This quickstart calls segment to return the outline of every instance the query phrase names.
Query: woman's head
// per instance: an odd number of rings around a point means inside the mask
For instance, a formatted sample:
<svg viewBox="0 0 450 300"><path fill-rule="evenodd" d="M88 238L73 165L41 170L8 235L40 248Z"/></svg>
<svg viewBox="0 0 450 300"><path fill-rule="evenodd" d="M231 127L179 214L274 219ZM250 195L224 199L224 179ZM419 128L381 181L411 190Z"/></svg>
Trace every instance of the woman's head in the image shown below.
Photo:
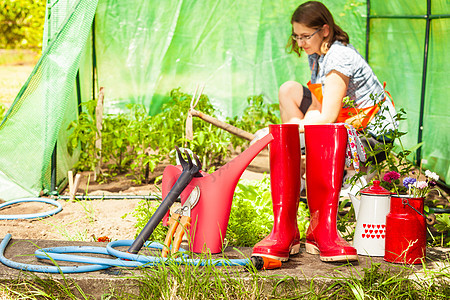
<svg viewBox="0 0 450 300"><path fill-rule="evenodd" d="M307 54L317 53L316 49L322 54L326 52L329 46L337 40L345 44L349 44L349 38L347 33L342 30L339 26L335 24L333 17L329 10L321 2L315 1L309 1L300 5L294 12L291 19L292 29L292 35L287 46L292 51L296 53L300 56L300 53L304 47Z"/></svg>

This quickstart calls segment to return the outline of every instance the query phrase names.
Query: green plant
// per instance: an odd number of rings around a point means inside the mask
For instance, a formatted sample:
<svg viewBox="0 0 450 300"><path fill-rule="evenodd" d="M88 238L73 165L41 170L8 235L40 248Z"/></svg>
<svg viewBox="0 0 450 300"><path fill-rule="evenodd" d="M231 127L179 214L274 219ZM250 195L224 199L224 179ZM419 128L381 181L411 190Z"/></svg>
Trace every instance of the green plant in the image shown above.
<svg viewBox="0 0 450 300"><path fill-rule="evenodd" d="M241 116L236 116L233 118L229 118L227 119L230 124L238 128L248 132L253 133L260 129L264 128L271 124L279 124L281 121L279 115L279 108L278 104L272 104L265 102L263 95L257 95L255 96L251 96L247 98L247 107L243 112ZM232 135L231 140L234 149L238 146L244 146L246 142L240 138Z"/></svg>
<svg viewBox="0 0 450 300"><path fill-rule="evenodd" d="M128 143L132 149L136 156L132 161L130 165L131 173L126 176L132 176L137 184L141 184L143 181L148 183L148 179L149 173L153 172L162 155L158 153L151 153L158 147L158 143L156 139L152 137L151 124L152 120L144 106L140 105L136 105L132 106L128 106L132 115L130 125L130 132L135 133L128 136Z"/></svg>
<svg viewBox="0 0 450 300"><path fill-rule="evenodd" d="M95 214L95 209L93 203L93 201L89 201L89 200L87 201L77 201L82 207L86 214L86 216L90 223L94 223L96 219Z"/></svg>
<svg viewBox="0 0 450 300"><path fill-rule="evenodd" d="M282 275L271 275L266 272L257 272L250 268L245 274L240 267L218 267L213 265L199 266L186 265L182 267L174 261L169 261L165 264L159 264L135 271L133 274L122 279L137 284L136 289L132 289L118 285L104 288L96 298L101 299L229 299L237 300L242 299L381 299L448 299L450 295L450 289L448 283L448 268L441 271L427 271L425 267L422 273L413 268L392 266L387 268L378 263L372 263L360 272L350 265L336 266L330 274L324 276L318 275L310 278ZM0 297L8 299L93 299L95 295L89 295L75 280L63 275L63 279L39 276L29 273L25 273L21 276L0 283ZM201 259L209 259L209 255L202 255Z"/></svg>
<svg viewBox="0 0 450 300"><path fill-rule="evenodd" d="M242 247L247 246L253 246L271 232L273 224L273 219L272 202L270 188L270 178L266 176L261 181L253 180L240 180L235 191L227 231L226 237L230 245ZM306 230L309 224L309 211L304 203L300 201L297 219L301 238L304 238Z"/></svg>
<svg viewBox="0 0 450 300"><path fill-rule="evenodd" d="M80 171L94 170L97 163L96 154L97 156L99 150L95 146L95 142L97 130L95 123L95 111L96 101L92 100L82 103L83 110L79 115L78 120L71 122L66 130L73 131L68 138L68 143L67 148L70 155L72 155L81 148L78 161L74 167Z"/></svg>
<svg viewBox="0 0 450 300"><path fill-rule="evenodd" d="M267 176L261 181L256 181L240 180L235 191L228 225L226 237L230 244L234 246L253 246L268 234L272 228L273 222L273 214L271 204L270 181Z"/></svg>
<svg viewBox="0 0 450 300"><path fill-rule="evenodd" d="M197 118L193 118L193 125L194 139L191 141L185 138L185 125L192 98L192 96L183 92L179 88L171 91L169 96L169 100L162 106L160 113L152 117L151 130L154 136L158 138L158 152L165 155L169 153L173 150L175 145L182 146L191 150L199 157L202 162L203 168L206 171L216 165L220 165L229 154L230 134L204 121ZM204 113L216 118L215 111L208 98L204 93L200 98L196 107Z"/></svg>
<svg viewBox="0 0 450 300"><path fill-rule="evenodd" d="M440 214L436 215L436 224L434 224L434 227L438 232L441 236L439 243L440 247L450 247L450 214L446 213L448 214L443 213L445 214Z"/></svg>
<svg viewBox="0 0 450 300"><path fill-rule="evenodd" d="M0 32L3 32L0 36L0 48L37 48L41 46L45 13L46 1L42 0L0 0L0 9L2 12L0 15Z"/></svg>
<svg viewBox="0 0 450 300"><path fill-rule="evenodd" d="M355 215L353 205L348 211L346 208L347 205L350 201L350 199L344 199L343 201L339 202L337 221L337 228L343 238L349 241L353 239L355 230L355 228L353 225L355 222Z"/></svg>
<svg viewBox="0 0 450 300"><path fill-rule="evenodd" d="M128 112L125 114L120 114L112 116L108 116L103 120L102 135L102 149L103 163L107 165L109 173L114 176L117 174L125 173L132 178L135 183L140 184L143 182L148 183L148 176L154 169L163 155L154 150L158 147L156 138L152 136L151 125L152 120L144 106L140 105L127 105Z"/></svg>
<svg viewBox="0 0 450 300"><path fill-rule="evenodd" d="M141 231L148 222L158 207L162 200L159 197L159 201L151 201L146 199L142 199L138 204L135 210L131 214L137 221L134 226L137 230L135 235L135 239ZM161 222L154 230L150 238L153 241L157 241L163 243L167 234L168 228L163 226ZM127 217L128 213L121 217L123 219Z"/></svg>
<svg viewBox="0 0 450 300"><path fill-rule="evenodd" d="M401 137L407 134L399 130L398 126L394 129L388 129L386 122L386 115L387 108L383 107L381 102L377 103L375 95L371 95L372 102L379 107L380 112L376 114L370 123L371 130L378 133L377 138L381 139L383 143L378 143L374 145L368 144L369 148L365 150L367 158L372 158L365 163L365 167L370 168L371 172L375 172L375 180L380 180L383 187L393 192L399 193L406 192L407 189L401 185L400 178L407 176L415 171L415 167L411 157L417 149L421 147L422 143L418 144L410 149L405 149ZM393 122L397 124L402 121L406 120L406 113L404 109L399 109L395 115L389 115ZM363 172L358 173L349 180L349 183L355 184L360 177L367 174ZM374 137L366 128L359 131L367 140ZM395 174L399 174L399 177L386 180L382 180L384 173ZM354 102L347 97L343 100L346 106L356 108ZM376 156L382 153L387 158L380 162Z"/></svg>
<svg viewBox="0 0 450 300"><path fill-rule="evenodd" d="M98 163L98 157L102 156L102 166L109 171L99 175L100 181L126 172L137 184L148 181L148 176L163 159L169 157L169 153L177 146L189 148L201 159L205 171L223 163L224 159L230 154L230 134L201 120L194 118L194 138L191 142L184 137L184 126L192 97L176 89L170 91L170 98L167 103L163 105L161 113L154 116L149 116L147 110L141 105L127 105L127 112L116 115L106 115L102 121L102 149L97 148L95 144L97 136L95 109L96 101L92 100L82 104L83 110L78 120L71 122L67 129L72 131L68 141L68 150L71 155L80 149L80 158L75 167L81 171L94 170ZM214 110L206 95L201 96L198 105L205 113L214 116Z"/></svg>

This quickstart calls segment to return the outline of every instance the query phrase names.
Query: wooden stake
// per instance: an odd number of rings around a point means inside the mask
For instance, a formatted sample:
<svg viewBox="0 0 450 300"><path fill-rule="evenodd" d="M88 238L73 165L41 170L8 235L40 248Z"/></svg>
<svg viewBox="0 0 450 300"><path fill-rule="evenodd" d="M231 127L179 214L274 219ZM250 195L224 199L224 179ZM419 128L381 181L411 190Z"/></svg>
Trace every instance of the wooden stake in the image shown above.
<svg viewBox="0 0 450 300"><path fill-rule="evenodd" d="M79 185L80 184L80 180L81 176L80 174L76 174L75 179L73 184L72 189L70 189L69 193L70 195L70 199L68 200L72 201L75 200L75 196Z"/></svg>
<svg viewBox="0 0 450 300"><path fill-rule="evenodd" d="M241 138L251 141L255 138L255 135L224 122L203 113L192 108L188 111L192 114L192 116L198 117L203 120L217 127L225 130Z"/></svg>
<svg viewBox="0 0 450 300"><path fill-rule="evenodd" d="M98 149L99 153L95 152L95 157L97 161L97 164L94 171L94 181L96 181L97 177L97 176L101 171L101 160L102 154L101 156L102 146L102 138L101 134L102 126L103 111L104 97L104 88L100 86L96 110L96 128L97 130L96 134L95 149Z"/></svg>
<svg viewBox="0 0 450 300"><path fill-rule="evenodd" d="M69 187L69 195L70 195L72 190L73 190L74 181L73 180L73 173L72 171L68 171L68 175Z"/></svg>

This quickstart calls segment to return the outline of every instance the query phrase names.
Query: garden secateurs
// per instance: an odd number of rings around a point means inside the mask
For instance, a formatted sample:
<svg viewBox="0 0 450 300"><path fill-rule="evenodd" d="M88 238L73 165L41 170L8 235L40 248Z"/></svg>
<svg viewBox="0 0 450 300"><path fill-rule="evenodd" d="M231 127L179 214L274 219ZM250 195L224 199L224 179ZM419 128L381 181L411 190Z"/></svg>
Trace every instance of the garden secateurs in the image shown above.
<svg viewBox="0 0 450 300"><path fill-rule="evenodd" d="M176 253L179 249L183 237L185 232L189 230L191 226L191 209L197 204L200 197L200 188L196 186L192 191L182 207L176 210L171 216L168 222L169 229L164 242L164 246L161 255L163 257L167 257L170 247L173 238L173 244L171 250L172 254Z"/></svg>

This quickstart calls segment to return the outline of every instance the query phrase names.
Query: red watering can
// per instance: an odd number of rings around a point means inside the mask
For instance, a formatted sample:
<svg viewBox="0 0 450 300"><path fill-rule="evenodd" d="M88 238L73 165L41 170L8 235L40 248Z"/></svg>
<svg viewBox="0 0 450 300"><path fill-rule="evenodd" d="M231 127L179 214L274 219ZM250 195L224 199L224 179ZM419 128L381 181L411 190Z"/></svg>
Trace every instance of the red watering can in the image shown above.
<svg viewBox="0 0 450 300"><path fill-rule="evenodd" d="M185 202L189 195L197 185L200 189L200 197L197 204L192 210L192 223L189 236L191 248L194 253L221 253L228 224L234 192L237 184L243 172L257 154L267 146L273 139L273 135L269 134L264 137L252 145L238 156L211 174L201 172L203 177L194 177L180 195L182 205ZM179 166L167 166L164 171L162 181L162 196L164 199L182 172L182 168ZM166 225L168 218L168 213L163 221Z"/></svg>

